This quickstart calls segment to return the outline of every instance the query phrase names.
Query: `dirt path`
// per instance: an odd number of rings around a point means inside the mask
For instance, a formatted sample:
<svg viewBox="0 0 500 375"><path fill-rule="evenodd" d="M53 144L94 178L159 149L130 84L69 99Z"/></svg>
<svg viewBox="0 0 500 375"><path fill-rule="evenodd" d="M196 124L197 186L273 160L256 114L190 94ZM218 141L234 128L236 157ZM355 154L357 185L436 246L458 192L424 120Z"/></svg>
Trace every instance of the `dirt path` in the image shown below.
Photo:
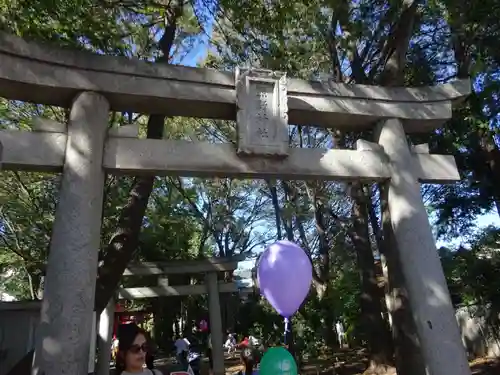
<svg viewBox="0 0 500 375"><path fill-rule="evenodd" d="M342 355L334 355L335 357L333 361L324 359L322 360L312 360L304 365L303 368L302 375L362 375L367 366L366 358L363 356L361 352L351 352L346 357L345 353ZM500 359L488 358L482 358L470 362L472 375L500 375Z"/></svg>
<svg viewBox="0 0 500 375"><path fill-rule="evenodd" d="M307 361L303 364L301 374L304 375L362 375L366 365L366 359L362 350L350 350L333 354L332 360L324 359L314 359ZM500 375L500 359L484 358L474 360L470 363L471 367L472 375ZM178 370L178 366L169 358L164 358L155 361L155 365L159 369L166 375L170 374L170 372ZM239 359L237 356L232 358L226 358L226 375L233 375L243 368L239 363ZM208 363L206 359L202 362L201 369L201 375L209 375Z"/></svg>

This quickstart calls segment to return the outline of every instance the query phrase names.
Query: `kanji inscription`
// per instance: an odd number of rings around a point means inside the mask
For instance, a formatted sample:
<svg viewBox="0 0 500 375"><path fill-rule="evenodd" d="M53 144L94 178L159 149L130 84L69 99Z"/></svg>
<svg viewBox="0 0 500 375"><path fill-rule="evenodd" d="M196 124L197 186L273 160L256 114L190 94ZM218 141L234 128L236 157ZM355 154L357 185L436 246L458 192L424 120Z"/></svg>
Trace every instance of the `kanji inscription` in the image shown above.
<svg viewBox="0 0 500 375"><path fill-rule="evenodd" d="M274 127L269 123L273 121L274 112L273 114L273 105L272 101L273 97L273 91L274 87L270 84L256 84L254 90L256 98L255 105L255 123L256 131L252 134L260 138L264 138L268 141L277 138L276 127ZM259 139L254 140L258 143Z"/></svg>
<svg viewBox="0 0 500 375"><path fill-rule="evenodd" d="M288 141L286 83L286 77L284 73L278 73L265 70L247 70L237 72L236 80L238 111L237 120L238 124L238 154L269 156L288 156Z"/></svg>

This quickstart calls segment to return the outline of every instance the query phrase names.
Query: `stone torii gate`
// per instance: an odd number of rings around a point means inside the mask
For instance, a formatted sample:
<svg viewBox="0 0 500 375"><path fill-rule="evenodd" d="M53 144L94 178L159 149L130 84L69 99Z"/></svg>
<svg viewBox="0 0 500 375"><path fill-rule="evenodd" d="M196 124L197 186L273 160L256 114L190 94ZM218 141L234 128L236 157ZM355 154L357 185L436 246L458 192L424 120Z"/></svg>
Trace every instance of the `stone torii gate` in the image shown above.
<svg viewBox="0 0 500 375"><path fill-rule="evenodd" d="M46 45L31 43L7 34L0 34L0 97L71 108L68 124L60 124L41 119L37 120L34 132L0 131L0 141L3 145L2 168L63 172L59 203L54 224L33 374L40 369L51 375L86 375L95 285L105 173L251 178L316 179L387 183L392 226L412 311L427 371L431 375L466 375L470 373L444 276L420 193L419 182L455 182L459 177L453 156L429 154L426 146L409 147L405 134L431 131L451 117L453 104L470 93L470 81L457 81L451 84L424 88L390 88L288 79L281 73L259 70L241 70L235 74L205 69L156 65L141 61L59 49ZM238 145L164 140L139 139L134 125L107 131L109 110L231 120L237 120ZM374 130L378 144L358 140L356 150L333 150L288 148L287 124L310 125L353 131Z"/></svg>

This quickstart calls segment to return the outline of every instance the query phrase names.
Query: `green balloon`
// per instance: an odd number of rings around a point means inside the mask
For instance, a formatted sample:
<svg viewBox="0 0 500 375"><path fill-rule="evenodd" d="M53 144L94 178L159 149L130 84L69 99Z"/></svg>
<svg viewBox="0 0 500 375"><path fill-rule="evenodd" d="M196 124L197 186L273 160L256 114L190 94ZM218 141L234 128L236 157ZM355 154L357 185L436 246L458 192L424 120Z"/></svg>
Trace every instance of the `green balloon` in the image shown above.
<svg viewBox="0 0 500 375"><path fill-rule="evenodd" d="M259 370L259 375L297 375L297 367L294 359L290 353L286 349L282 347L272 347L267 350L262 359L260 363Z"/></svg>

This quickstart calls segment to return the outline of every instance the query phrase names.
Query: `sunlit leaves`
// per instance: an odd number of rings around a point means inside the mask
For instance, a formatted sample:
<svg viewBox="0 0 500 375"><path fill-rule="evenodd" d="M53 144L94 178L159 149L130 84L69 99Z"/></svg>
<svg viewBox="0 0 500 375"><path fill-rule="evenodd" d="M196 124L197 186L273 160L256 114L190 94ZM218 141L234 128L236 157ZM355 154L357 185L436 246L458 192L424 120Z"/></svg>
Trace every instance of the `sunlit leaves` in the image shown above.
<svg viewBox="0 0 500 375"><path fill-rule="evenodd" d="M494 227L489 227L477 233L471 240L467 247L461 247L455 251L451 251L446 249L441 249L440 254L450 290L456 297L457 303L464 304L475 304L479 303L493 310L492 316L498 315L500 308L500 283L497 276L500 271L500 232L498 228Z"/></svg>

